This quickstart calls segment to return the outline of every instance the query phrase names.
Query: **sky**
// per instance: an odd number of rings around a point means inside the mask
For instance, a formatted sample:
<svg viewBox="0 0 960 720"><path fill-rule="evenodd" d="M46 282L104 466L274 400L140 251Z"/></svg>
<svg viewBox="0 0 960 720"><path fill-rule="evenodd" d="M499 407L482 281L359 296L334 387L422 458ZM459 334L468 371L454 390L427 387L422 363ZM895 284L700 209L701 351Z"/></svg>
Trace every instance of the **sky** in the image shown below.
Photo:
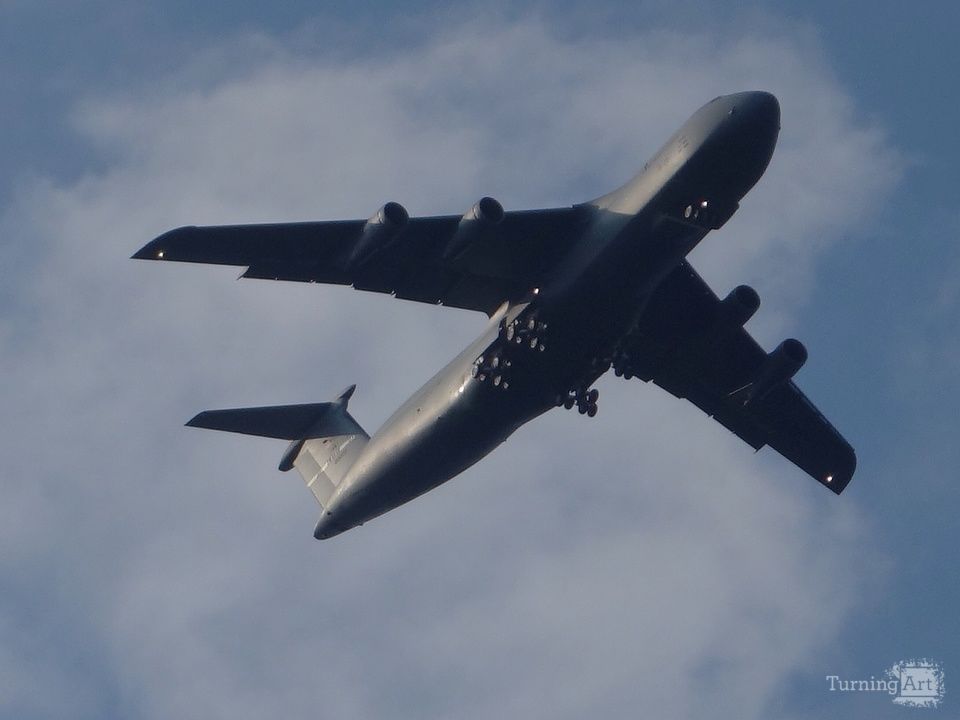
<svg viewBox="0 0 960 720"><path fill-rule="evenodd" d="M456 717L897 718L918 713L954 717L960 580L956 569L960 315L960 224L953 206L960 181L955 39L960 12L952 3L555 2L459 4L184 2L0 0L0 232L5 282L0 287L0 362L5 380L0 458L0 718ZM485 317L332 287L236 280L237 269L135 262L128 257L153 237L179 225L367 217L387 200L401 201L412 215L462 212L487 194L509 209L564 206L600 195L626 181L697 107L717 95L747 89L770 89L782 103L782 132L770 169L725 228L708 236L689 258L720 295L741 282L757 287L764 304L748 327L766 347L798 336L811 355L796 381L858 449L858 472L842 497L834 496L768 449L758 454L687 404L637 380L603 378L597 419L555 411L526 426L482 462L430 494L328 542L311 538L319 509L297 475L276 472L283 443L183 428L185 421L204 408L325 401L357 382L350 411L369 431L483 329ZM947 691L941 707L922 711L896 706L884 692L832 692L825 678L878 679L893 664L923 657L941 664Z"/></svg>

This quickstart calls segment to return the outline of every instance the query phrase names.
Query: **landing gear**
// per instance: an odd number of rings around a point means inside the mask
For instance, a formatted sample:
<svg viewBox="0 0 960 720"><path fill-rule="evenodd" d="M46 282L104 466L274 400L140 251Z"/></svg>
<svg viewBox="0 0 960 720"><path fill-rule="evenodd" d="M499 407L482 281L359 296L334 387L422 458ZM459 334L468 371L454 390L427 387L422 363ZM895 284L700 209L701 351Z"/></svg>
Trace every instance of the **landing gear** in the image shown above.
<svg viewBox="0 0 960 720"><path fill-rule="evenodd" d="M519 316L509 323L505 323L501 328L501 337L507 344L517 344L530 350L542 352L546 350L546 345L543 340L544 334L548 328L547 323L538 320L536 310L527 317Z"/></svg>
<svg viewBox="0 0 960 720"><path fill-rule="evenodd" d="M505 318L500 321L498 337L474 362L470 375L479 382L488 382L494 388L505 390L511 386L511 358L519 361L522 366L525 362L524 353L533 352L543 352L547 349L543 339L548 324L538 319L538 310L525 307L523 311L509 322Z"/></svg>
<svg viewBox="0 0 960 720"><path fill-rule="evenodd" d="M614 373L617 377L623 377L628 380L635 376L634 368L631 364L629 358L626 354L618 352L614 357L612 362Z"/></svg>
<svg viewBox="0 0 960 720"><path fill-rule="evenodd" d="M471 376L482 383L490 380L492 386L502 390L507 390L510 385L509 378L512 362L498 350L478 356L471 369Z"/></svg>
<svg viewBox="0 0 960 720"><path fill-rule="evenodd" d="M584 387L574 391L568 391L566 395L558 397L557 406L562 405L565 409L570 410L576 405L579 414L591 417L597 416L598 408L597 402L599 397L599 393L597 389L586 390Z"/></svg>

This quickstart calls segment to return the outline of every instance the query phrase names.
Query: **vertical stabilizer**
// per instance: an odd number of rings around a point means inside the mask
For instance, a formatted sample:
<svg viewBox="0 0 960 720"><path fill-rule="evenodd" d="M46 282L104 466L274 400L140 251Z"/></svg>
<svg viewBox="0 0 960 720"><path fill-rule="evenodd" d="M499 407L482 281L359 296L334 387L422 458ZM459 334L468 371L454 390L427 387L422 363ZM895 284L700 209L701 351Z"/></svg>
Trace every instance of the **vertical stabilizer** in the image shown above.
<svg viewBox="0 0 960 720"><path fill-rule="evenodd" d="M330 403L327 411L307 438L292 442L280 465L280 470L289 470L291 462L321 506L326 507L329 500L369 440L369 436L347 410L347 404L357 386L352 385L341 393L335 401Z"/></svg>

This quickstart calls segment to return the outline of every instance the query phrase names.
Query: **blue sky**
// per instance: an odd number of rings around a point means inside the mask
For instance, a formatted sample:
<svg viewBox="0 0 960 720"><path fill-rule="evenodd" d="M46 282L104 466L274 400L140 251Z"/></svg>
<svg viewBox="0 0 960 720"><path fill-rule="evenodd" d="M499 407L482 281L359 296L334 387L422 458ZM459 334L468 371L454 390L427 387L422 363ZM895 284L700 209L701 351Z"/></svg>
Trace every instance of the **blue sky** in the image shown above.
<svg viewBox="0 0 960 720"><path fill-rule="evenodd" d="M523 7L351 4L350 9L313 3L0 2L0 225L6 250L0 356L7 380L0 531L0 715L12 717L252 717L323 712L337 717L584 716L898 717L908 712L876 694L828 692L825 675L868 679L903 659L929 657L944 663L948 694L940 714L951 713L960 585L955 568L960 260L955 194L960 182L955 40L960 13L952 4L796 3L738 4L546 2ZM784 130L769 172L726 228L710 237L691 259L720 293L743 281L758 287L764 304L750 327L767 346L796 335L811 351L798 381L858 448L859 474L838 499L767 451L755 456L713 423L653 387L606 378L596 421L551 412L448 486L329 544L311 540L316 508L297 479L274 472L282 446L186 430L181 423L204 407L324 400L357 381L352 410L369 430L481 329L483 319L336 289L235 281L232 270L133 263L127 257L158 232L181 224L365 216L389 198L419 214L461 211L485 193L513 208L567 204L599 195L626 179L698 105L719 93L754 87L780 96Z"/></svg>

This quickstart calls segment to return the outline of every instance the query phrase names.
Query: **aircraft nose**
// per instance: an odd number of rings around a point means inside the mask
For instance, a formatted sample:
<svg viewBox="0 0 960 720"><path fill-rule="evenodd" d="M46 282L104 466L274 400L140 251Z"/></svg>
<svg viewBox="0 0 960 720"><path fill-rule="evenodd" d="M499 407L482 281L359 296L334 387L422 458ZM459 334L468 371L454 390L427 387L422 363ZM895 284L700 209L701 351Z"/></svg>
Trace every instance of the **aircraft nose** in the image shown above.
<svg viewBox="0 0 960 720"><path fill-rule="evenodd" d="M739 199L757 182L770 162L779 135L780 107L775 96L765 91L745 91L717 98L702 109L702 113L695 114L692 120L702 127L703 140L700 151L701 162L709 169L704 171L714 178L714 194L725 194Z"/></svg>
<svg viewBox="0 0 960 720"><path fill-rule="evenodd" d="M751 93L745 104L747 106L746 111L752 121L763 127L780 130L780 104L772 93L757 90Z"/></svg>
<svg viewBox="0 0 960 720"><path fill-rule="evenodd" d="M737 94L731 97L733 104L732 112L740 115L744 122L768 130L780 130L780 107L777 98L771 93L764 91L750 91Z"/></svg>

